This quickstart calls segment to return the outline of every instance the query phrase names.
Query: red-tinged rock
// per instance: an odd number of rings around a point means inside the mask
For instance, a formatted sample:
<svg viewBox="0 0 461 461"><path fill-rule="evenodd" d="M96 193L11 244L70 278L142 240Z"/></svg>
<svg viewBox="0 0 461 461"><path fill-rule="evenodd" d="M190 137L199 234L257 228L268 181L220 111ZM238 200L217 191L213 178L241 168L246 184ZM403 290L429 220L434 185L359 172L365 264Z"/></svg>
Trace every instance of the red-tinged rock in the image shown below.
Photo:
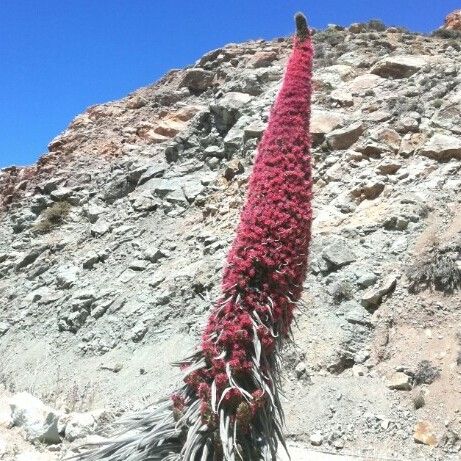
<svg viewBox="0 0 461 461"><path fill-rule="evenodd" d="M456 30L461 31L461 8L460 10L456 10L449 14L445 19L444 25L443 28L449 30Z"/></svg>
<svg viewBox="0 0 461 461"><path fill-rule="evenodd" d="M414 441L417 443L426 444L424 445L434 446L434 447L438 445L438 441L429 422L427 421L420 421L415 425L414 434Z"/></svg>

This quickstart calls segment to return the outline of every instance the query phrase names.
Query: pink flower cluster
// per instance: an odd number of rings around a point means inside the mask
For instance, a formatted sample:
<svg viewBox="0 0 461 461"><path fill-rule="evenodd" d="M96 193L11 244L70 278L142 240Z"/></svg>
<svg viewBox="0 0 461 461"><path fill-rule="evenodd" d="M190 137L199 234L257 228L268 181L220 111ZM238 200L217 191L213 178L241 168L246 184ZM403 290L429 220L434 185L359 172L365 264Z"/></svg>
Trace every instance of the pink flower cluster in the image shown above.
<svg viewBox="0 0 461 461"><path fill-rule="evenodd" d="M295 306L300 297L306 272L312 217L311 201L312 187L309 126L310 111L312 59L313 53L310 36L303 38L296 37L292 54L289 60L283 84L270 115L268 127L259 146L249 186L248 194L235 240L228 255L222 283L222 297L213 309L202 338L201 348L206 365L188 375L184 380L201 401L201 417L208 425L217 419L212 408L212 387L215 387L216 398L239 422L242 431L251 424L251 420L268 398L263 386L255 380L252 372L256 366L271 390L275 384L270 379L278 343L289 333Z"/></svg>

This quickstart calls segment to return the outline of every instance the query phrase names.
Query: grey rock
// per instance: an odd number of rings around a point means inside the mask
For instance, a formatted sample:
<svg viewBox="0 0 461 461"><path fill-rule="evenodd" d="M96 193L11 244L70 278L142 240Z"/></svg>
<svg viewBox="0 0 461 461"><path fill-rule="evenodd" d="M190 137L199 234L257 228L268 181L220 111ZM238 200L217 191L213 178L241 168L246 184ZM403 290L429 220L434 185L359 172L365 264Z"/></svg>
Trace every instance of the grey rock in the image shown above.
<svg viewBox="0 0 461 461"><path fill-rule="evenodd" d="M97 422L94 416L90 413L72 413L66 419L64 434L65 439L71 442L75 440L80 439L94 432L97 426Z"/></svg>
<svg viewBox="0 0 461 461"><path fill-rule="evenodd" d="M322 433L320 432L313 432L315 433L311 434L309 439L312 446L321 446L323 442L324 439Z"/></svg>
<svg viewBox="0 0 461 461"><path fill-rule="evenodd" d="M59 187L58 189L54 190L50 193L50 196L53 200L58 201L62 201L67 199L71 197L73 193L73 190L69 188L65 187Z"/></svg>
<svg viewBox="0 0 461 461"><path fill-rule="evenodd" d="M22 255L16 264L16 270L19 270L26 267L36 261L39 256L47 249L47 246L42 246L40 247L34 248Z"/></svg>
<svg viewBox="0 0 461 461"><path fill-rule="evenodd" d="M345 266L355 261L356 260L356 256L353 250L351 249L346 241L341 239L340 241L339 239L328 245L322 252L322 257L327 263L330 269L335 270Z"/></svg>
<svg viewBox="0 0 461 461"><path fill-rule="evenodd" d="M398 79L409 77L424 67L427 63L425 58L417 56L406 55L404 56L393 56L385 58L373 66L370 72L385 78L389 78L390 77Z"/></svg>
<svg viewBox="0 0 461 461"><path fill-rule="evenodd" d="M347 149L350 147L358 140L365 129L362 122L357 122L344 128L338 129L331 132L326 135L326 139L330 147L335 150L342 150Z"/></svg>
<svg viewBox="0 0 461 461"><path fill-rule="evenodd" d="M142 185L143 184L149 180L153 178L159 178L163 176L168 167L168 164L164 163L157 163L157 164L150 166L141 176L138 181L138 186Z"/></svg>
<svg viewBox="0 0 461 461"><path fill-rule="evenodd" d="M210 108L215 117L215 122L218 130L226 132L231 128L241 115L242 108L250 102L252 98L250 94L235 92L230 92L210 105Z"/></svg>
<svg viewBox="0 0 461 461"><path fill-rule="evenodd" d="M61 439L58 429L58 424L60 413L45 405L38 399L26 392L22 392L14 395L11 399L9 403L11 411L11 420L14 426L23 428L26 434L27 439L31 441L37 441L47 443L59 443Z"/></svg>
<svg viewBox="0 0 461 461"><path fill-rule="evenodd" d="M248 140L253 138L260 139L266 128L267 124L268 123L265 123L261 120L252 121L249 125L244 128L244 141Z"/></svg>
<svg viewBox="0 0 461 461"><path fill-rule="evenodd" d="M5 321L0 321L0 337L7 333L8 331L11 327L10 323Z"/></svg>
<svg viewBox="0 0 461 461"><path fill-rule="evenodd" d="M84 213L90 222L91 223L95 223L99 218L105 211L105 208L102 207L97 205L91 204L84 210Z"/></svg>
<svg viewBox="0 0 461 461"><path fill-rule="evenodd" d="M166 257L167 255L163 251L156 247L148 247L144 252L144 257L151 262L154 263L158 262L161 259Z"/></svg>
<svg viewBox="0 0 461 461"><path fill-rule="evenodd" d="M390 294L395 288L397 283L397 279L394 275L389 276L381 283L379 287L369 289L369 290L364 293L361 299L361 304L367 309L372 311L378 308L382 301L385 296Z"/></svg>
<svg viewBox="0 0 461 461"><path fill-rule="evenodd" d="M69 288L74 285L78 278L79 270L76 266L65 266L58 269L56 277L57 286L60 288Z"/></svg>
<svg viewBox="0 0 461 461"><path fill-rule="evenodd" d="M100 237L104 235L110 231L111 230L111 226L107 221L103 220L99 220L89 228L92 236L96 237Z"/></svg>
<svg viewBox="0 0 461 461"><path fill-rule="evenodd" d="M344 316L347 321L352 324L360 324L365 326L369 326L372 324L371 320L371 316L369 312L361 305L355 301L348 301L342 304L342 308L345 312Z"/></svg>

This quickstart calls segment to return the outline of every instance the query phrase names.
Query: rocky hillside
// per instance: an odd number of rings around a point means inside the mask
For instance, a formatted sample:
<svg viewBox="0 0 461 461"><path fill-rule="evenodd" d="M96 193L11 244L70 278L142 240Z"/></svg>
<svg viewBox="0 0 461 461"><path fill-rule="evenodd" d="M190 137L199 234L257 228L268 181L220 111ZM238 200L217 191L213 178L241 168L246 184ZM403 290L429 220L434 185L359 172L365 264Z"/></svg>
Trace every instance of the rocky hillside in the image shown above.
<svg viewBox="0 0 461 461"><path fill-rule="evenodd" d="M54 407L55 433L51 439L25 431L26 437L53 443L33 449L45 451L46 459L55 459L80 437L100 426L113 413L145 406L175 389L181 374L169 364L184 357L196 342L206 315L218 292L222 265L238 219L256 147L279 86L291 39L282 38L271 41L260 40L213 50L187 69L170 71L161 81L132 93L124 99L92 107L74 119L66 131L51 141L48 152L32 167L0 170L0 382L8 393L28 391ZM371 458L457 460L461 446L461 296L458 290L461 276L461 44L453 34L428 37L373 22L343 28L335 26L316 32L315 85L312 122L315 164L315 222L310 271L294 331L294 342L284 353L284 382L287 434L292 441L324 451L360 454ZM16 449L0 434L0 459L23 459ZM24 426L24 418L13 413L11 423Z"/></svg>

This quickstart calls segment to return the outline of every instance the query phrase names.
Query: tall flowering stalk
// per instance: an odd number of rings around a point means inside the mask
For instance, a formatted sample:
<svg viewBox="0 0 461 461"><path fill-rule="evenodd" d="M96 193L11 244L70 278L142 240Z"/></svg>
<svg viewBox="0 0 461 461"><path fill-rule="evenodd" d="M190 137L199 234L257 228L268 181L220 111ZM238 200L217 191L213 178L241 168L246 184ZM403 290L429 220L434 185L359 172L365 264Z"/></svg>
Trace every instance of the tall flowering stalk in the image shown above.
<svg viewBox="0 0 461 461"><path fill-rule="evenodd" d="M312 187L309 124L310 114L312 59L313 53L310 35L304 15L298 14L296 18L297 31L282 86L270 115L268 126L259 147L248 189L248 193L235 240L229 252L222 282L222 295L212 311L202 337L200 351L181 364L186 374L183 387L154 411L150 410L132 417L124 434L95 451L83 455L80 459L91 460L132 461L162 460L167 461L275 461L279 442L284 444L282 430L283 415L279 398L279 352L283 340L289 333L295 306L300 297L306 272L312 217Z"/></svg>

